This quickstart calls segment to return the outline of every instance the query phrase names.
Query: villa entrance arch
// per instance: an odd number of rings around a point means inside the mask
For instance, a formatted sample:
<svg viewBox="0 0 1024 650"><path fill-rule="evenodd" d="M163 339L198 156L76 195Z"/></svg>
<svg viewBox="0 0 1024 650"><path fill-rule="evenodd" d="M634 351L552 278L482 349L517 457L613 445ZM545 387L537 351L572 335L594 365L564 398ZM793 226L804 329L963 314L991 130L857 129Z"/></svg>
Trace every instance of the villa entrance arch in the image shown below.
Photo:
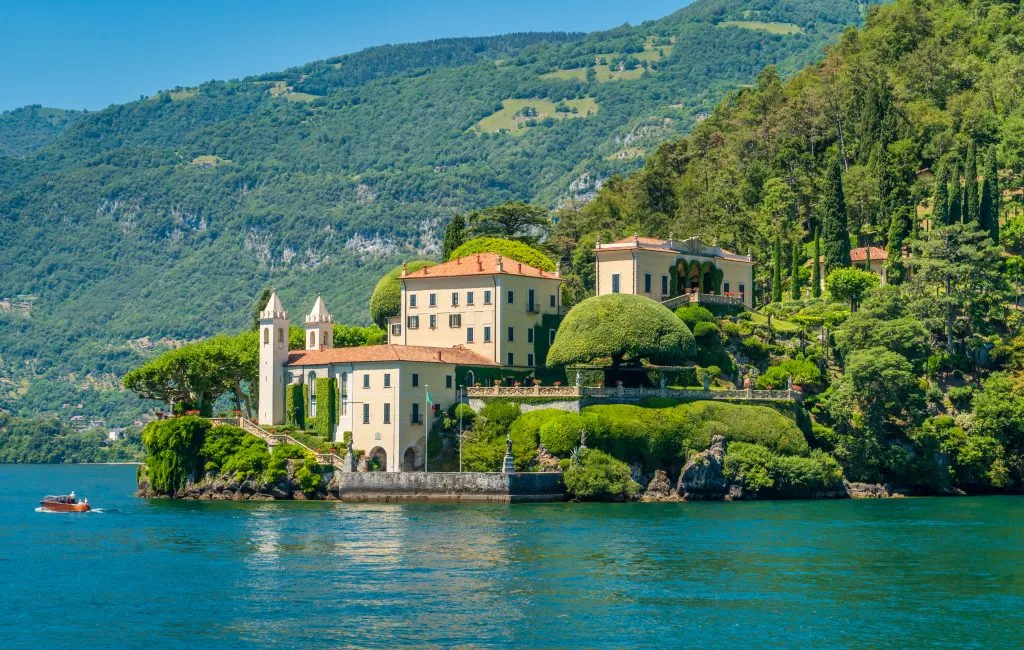
<svg viewBox="0 0 1024 650"><path fill-rule="evenodd" d="M404 452L402 464L402 471L409 472L416 470L416 449L413 447L409 447Z"/></svg>
<svg viewBox="0 0 1024 650"><path fill-rule="evenodd" d="M367 457L369 466L372 471L387 471L387 455L385 451L382 447L377 446L371 449Z"/></svg>

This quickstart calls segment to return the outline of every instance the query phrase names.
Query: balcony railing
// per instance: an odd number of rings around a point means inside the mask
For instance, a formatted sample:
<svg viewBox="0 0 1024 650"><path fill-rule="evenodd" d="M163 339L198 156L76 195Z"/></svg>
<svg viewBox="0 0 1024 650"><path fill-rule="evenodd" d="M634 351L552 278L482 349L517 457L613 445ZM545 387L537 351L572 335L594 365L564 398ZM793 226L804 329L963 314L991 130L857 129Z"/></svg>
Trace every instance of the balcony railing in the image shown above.
<svg viewBox="0 0 1024 650"><path fill-rule="evenodd" d="M662 301L663 305L671 309L688 304L710 304L743 306L745 298L743 294L731 295L724 295L695 292L689 292Z"/></svg>

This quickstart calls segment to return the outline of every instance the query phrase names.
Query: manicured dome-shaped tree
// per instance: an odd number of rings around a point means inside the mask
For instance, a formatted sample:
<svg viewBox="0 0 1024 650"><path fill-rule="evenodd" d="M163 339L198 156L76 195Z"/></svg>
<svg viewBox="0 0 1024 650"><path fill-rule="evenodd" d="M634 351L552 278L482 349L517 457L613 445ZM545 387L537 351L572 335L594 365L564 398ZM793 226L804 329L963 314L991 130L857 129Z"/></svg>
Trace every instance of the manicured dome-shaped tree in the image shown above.
<svg viewBox="0 0 1024 650"><path fill-rule="evenodd" d="M401 314L401 280L402 266L398 266L383 276L377 284L371 297L369 307L371 318L379 327L386 328L388 319ZM435 266L436 262L428 260L417 260L406 263L406 272L411 273L426 267Z"/></svg>
<svg viewBox="0 0 1024 650"><path fill-rule="evenodd" d="M554 262L542 252L524 243L512 240L489 237L477 237L466 242L454 250L449 257L453 260L478 253L495 253L515 261L546 271L552 272L556 269Z"/></svg>
<svg viewBox="0 0 1024 650"><path fill-rule="evenodd" d="M584 363L603 358L610 358L613 366L638 362L645 360L662 365L680 363L695 353L695 339L688 327L666 307L646 297L626 294L609 294L584 300L569 311L559 328L554 342L548 353L547 362L550 367L578 363Z"/></svg>

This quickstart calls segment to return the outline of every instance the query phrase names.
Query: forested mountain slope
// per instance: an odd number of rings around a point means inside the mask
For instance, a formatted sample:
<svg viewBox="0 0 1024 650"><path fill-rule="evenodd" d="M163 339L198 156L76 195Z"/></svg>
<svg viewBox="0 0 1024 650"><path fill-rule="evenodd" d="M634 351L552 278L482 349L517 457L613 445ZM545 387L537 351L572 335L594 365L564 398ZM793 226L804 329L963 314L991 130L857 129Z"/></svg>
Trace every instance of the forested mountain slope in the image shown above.
<svg viewBox="0 0 1024 650"><path fill-rule="evenodd" d="M32 138L17 137L6 115L0 122L0 254L0 406L22 413L53 411L60 402L85 400L107 414L120 408L115 379L147 352L151 342L190 339L245 325L253 298L265 285L276 284L296 318L320 289L339 320L365 322L367 296L382 270L400 258L437 255L443 226L454 213L519 198L554 207L568 200L589 198L600 180L635 169L658 144L688 131L731 89L750 82L768 64L788 75L820 56L823 45L863 17L863 4L852 0L745 1L702 0L662 20L591 34L525 34L383 47L257 77L172 90L139 101L81 115L58 128L36 129Z"/></svg>

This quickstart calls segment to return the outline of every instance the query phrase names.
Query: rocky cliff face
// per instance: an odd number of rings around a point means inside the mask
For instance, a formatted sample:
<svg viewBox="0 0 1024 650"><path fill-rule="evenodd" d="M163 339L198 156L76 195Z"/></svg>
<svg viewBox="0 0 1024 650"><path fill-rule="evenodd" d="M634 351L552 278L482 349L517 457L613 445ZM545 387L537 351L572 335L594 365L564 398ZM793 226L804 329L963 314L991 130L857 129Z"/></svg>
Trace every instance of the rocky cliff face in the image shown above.
<svg viewBox="0 0 1024 650"><path fill-rule="evenodd" d="M724 474L724 459L726 451L726 442L723 436L713 436L711 445L708 449L693 456L683 467L678 483L676 493L688 500L712 500L725 498L728 491L728 482Z"/></svg>

